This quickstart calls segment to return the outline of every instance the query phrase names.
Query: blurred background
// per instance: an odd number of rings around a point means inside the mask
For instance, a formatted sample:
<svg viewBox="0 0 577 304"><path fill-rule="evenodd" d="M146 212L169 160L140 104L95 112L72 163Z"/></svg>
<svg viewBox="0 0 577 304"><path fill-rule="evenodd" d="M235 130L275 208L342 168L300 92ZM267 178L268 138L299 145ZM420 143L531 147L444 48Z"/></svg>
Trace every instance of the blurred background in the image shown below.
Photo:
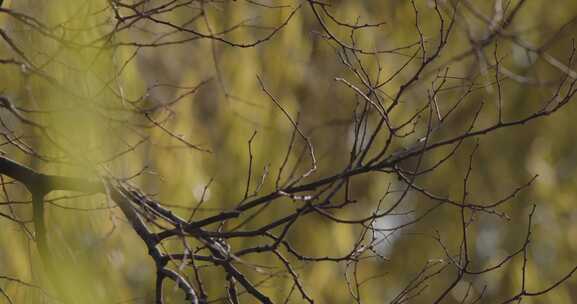
<svg viewBox="0 0 577 304"><path fill-rule="evenodd" d="M77 0L45 1L4 1L0 15L0 90L15 106L0 108L2 153L41 172L94 179L105 174L126 179L186 219L202 201L193 218L200 219L233 208L243 201L249 167L253 176L249 194L264 195L275 190L277 176L291 142L294 128L286 116L263 90L257 77L312 141L319 167L305 182L336 174L346 169L354 139L355 115L362 107L358 94L336 77L363 87L342 56L364 69L373 83L384 83L379 92L388 103L421 64L420 34L430 56L440 42L439 31L448 29L453 13L455 20L446 45L413 86L406 90L391 117L397 124L411 117L445 75L445 87L437 96L441 111L448 111L467 90L471 90L438 135L440 139L457 135L469 126L480 103L486 103L478 118L478 128L494 124L500 99L503 121L517 120L538 111L554 94L571 65L577 14L577 2L568 0L500 1L331 1L315 6L331 32L353 49L346 50L329 38L307 1L123 1ZM495 209L506 216L475 213L468 244L474 269L492 266L524 246L530 210L536 204L527 268L527 289L535 292L559 281L577 262L577 212L575 208L577 153L575 134L577 107L571 103L554 114L524 125L497 130L480 137L473 161L468 193L472 202L495 202L538 176L532 185ZM354 303L346 283L352 272L358 272L363 303L390 303L424 269L435 277L415 289L408 303L424 303L437 298L456 276L447 260L445 249L457 255L461 238L459 209L442 204L415 223L399 229L386 230L412 221L437 203L410 191L395 214L377 219L373 226L383 231L374 234L376 256L353 265L329 262L309 263L290 258L308 292L320 303ZM151 303L154 298L154 266L143 244L111 201L101 194L92 195L58 191L48 196L46 216L50 246L69 280L69 291L81 303ZM0 288L16 303L58 303L32 241L30 196L25 187L2 176L2 194L0 226ZM287 239L304 255L337 256L351 251L362 230L358 225L339 224L313 214L291 229ZM443 303L468 303L483 294L482 303L500 303L519 292L523 259L518 256L495 270L479 276L465 276ZM393 204L404 184L393 174L375 172L351 178L349 190L356 203L337 213L344 218L360 218L372 214L380 204ZM433 171L417 178L418 183L437 194L459 200L475 140L466 140L452 158ZM247 261L264 265L262 273L250 272L249 277L270 297L281 304L294 287L288 276L271 277L279 263L271 256L247 256ZM245 222L253 213L226 222L225 230L241 225L252 230L294 210L293 202L287 197ZM524 299L524 303L577 303L577 280L571 278L546 295ZM310 169L311 163L298 136L280 179L281 183ZM223 274L207 266L204 283L212 301L224 302ZM391 151L407 147L427 132L426 118L415 125L415 133L393 140ZM240 249L264 241L258 238L231 239L231 247ZM179 289L166 288L168 303L184 303ZM423 160L428 165L451 149L436 150ZM382 133L369 154L374 157L388 138ZM377 24L352 31L334 21L350 24ZM365 123L370 130L378 123L377 112ZM301 303L303 298L294 291L289 303ZM354 48L368 51L354 60ZM154 13L149 17L133 17L146 10ZM244 294L241 303L253 303L254 299ZM24 123L14 113L18 113L35 124ZM33 284L28 286L7 277Z"/></svg>

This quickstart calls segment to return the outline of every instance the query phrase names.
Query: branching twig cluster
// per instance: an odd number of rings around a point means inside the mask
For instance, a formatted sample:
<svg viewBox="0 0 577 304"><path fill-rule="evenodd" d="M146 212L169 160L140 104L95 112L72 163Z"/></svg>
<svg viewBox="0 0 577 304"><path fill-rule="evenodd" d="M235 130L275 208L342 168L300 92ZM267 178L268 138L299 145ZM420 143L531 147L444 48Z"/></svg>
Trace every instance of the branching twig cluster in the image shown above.
<svg viewBox="0 0 577 304"><path fill-rule="evenodd" d="M358 304L369 301L362 289L372 281L387 277L387 273L364 275L361 270L367 261L392 262L382 248L393 237L428 222L440 208L458 215L457 248L452 245L455 235L449 238L432 228L424 237L434 241L443 256L426 262L417 272L408 274L403 286L391 295L390 303L423 302L425 293L435 294L430 303L441 303L463 283L468 286L459 303L481 303L487 295L485 286L477 293L470 278L497 271L521 259L521 282L519 291L501 302L509 303L547 293L570 279L577 266L546 288L536 291L527 286L529 247L533 246L532 223L538 209L533 204L527 218L527 232L520 247L494 264L482 267L476 264L472 236L479 217L511 220L505 209L536 181L536 176L494 200L474 196L471 187L477 164L475 157L484 137L510 129L517 133L521 127L565 109L577 92L574 43L562 59L548 52L555 36L538 47L528 42L511 26L527 1L496 1L492 16L477 8L473 1L430 1L428 9L415 0L408 4L413 16L413 41L405 45L389 47L366 47L360 38L368 31L380 31L390 23L384 19L374 22L342 20L329 1L306 0L292 5L276 5L269 1L243 1L255 11L285 13L277 25L255 23L252 17L235 24L213 22L213 13L241 1L127 1L111 0L97 15L107 12L114 17L101 24L105 34L84 42L69 38L66 23L55 27L17 9L1 8L1 13L63 48L109 50L129 48L134 51L102 88L120 101L113 105L90 104L53 77L38 58L19 45L12 33L0 28L0 35L11 55L0 59L0 67L19 66L26 77L35 77L79 99L77 106L88 105L87 110L134 133L138 140L90 165L58 142L58 132L37 117L47 113L15 104L7 95L0 98L3 145L14 147L21 153L46 162L89 167L95 180L44 174L14 161L11 154L0 156L0 173L11 179L1 179L6 207L32 203L35 240L46 271L53 276L56 290L64 289L66 278L60 276L46 234L52 222L44 214L45 205L59 199L45 197L56 190L105 195L118 207L142 242L156 268L155 303L163 303L167 280L172 281L190 303L241 303L245 294L248 302L273 303L297 298L300 302L317 303L315 286L304 281L302 268L312 264L333 264L341 267L350 298ZM333 79L355 105L349 115L350 139L345 166L323 163L315 138L300 119L304 114L292 114L269 83L266 74L255 75L254 81L293 131L275 177L268 165L259 176L255 148L260 132L248 136L248 171L235 174L245 182L240 200L232 208L208 209L209 215L202 212L212 180L202 189L202 196L186 216L129 182L147 170L147 166L128 179L102 173L109 166L151 143L151 134L157 131L193 153L209 153L213 150L192 142L174 129L175 107L214 80L205 80L191 86L154 83L138 98L127 97L116 83L127 66L145 49L186 46L193 41L210 41L216 81L227 99L234 99L219 68L217 47L247 49L271 42L300 14L311 14L317 37L334 49L343 73ZM354 231L354 240L346 253L338 254L331 248L320 248L321 255L296 244L293 231L314 230L311 219ZM508 68L500 44L511 44L556 70L558 77L551 80L530 77ZM533 111L517 113L508 108L507 91L510 85L534 85L549 93ZM456 163L466 158L460 197L451 197L430 184L432 177L450 163ZM392 178L378 202L357 195L355 185L367 178ZM44 153L13 125L25 126L65 155L64 160ZM222 275L221 294L209 293L206 269L217 269ZM31 202L10 200L8 186L23 184L32 195ZM278 279L291 282L283 300L269 293L268 282ZM470 45L457 55L450 51L456 32L466 33ZM176 98L154 101L153 93L162 87L178 91ZM3 210L0 220L12 221L26 229L28 221ZM487 26L483 37L475 36L468 17ZM478 91L494 92L494 103L477 98ZM397 63L395 70L382 68L383 58L393 58ZM269 209L288 204L283 213L267 218ZM472 71L463 76L453 67L463 67L473 61ZM172 20L169 14L186 12L185 22ZM0 280L36 287L13 278L0 276ZM245 40L233 38L248 31L255 38ZM449 282L432 292L431 281ZM387 227L381 224L388 218L403 219ZM426 201L425 208L416 208L415 200ZM11 301L5 290L0 288L0 295Z"/></svg>

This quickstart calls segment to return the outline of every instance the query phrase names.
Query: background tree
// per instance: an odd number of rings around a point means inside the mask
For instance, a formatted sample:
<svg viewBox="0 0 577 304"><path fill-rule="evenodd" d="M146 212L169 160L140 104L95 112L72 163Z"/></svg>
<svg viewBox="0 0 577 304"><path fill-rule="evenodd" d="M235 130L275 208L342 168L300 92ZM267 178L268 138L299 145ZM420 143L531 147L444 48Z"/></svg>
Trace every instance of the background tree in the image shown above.
<svg viewBox="0 0 577 304"><path fill-rule="evenodd" d="M576 213L573 202L577 151L574 144L575 42L577 2L512 0L382 1L147 0L139 1L66 0L45 2L24 0L3 3L0 13L0 120L2 141L0 223L0 297L8 303L504 303L576 303Z"/></svg>

